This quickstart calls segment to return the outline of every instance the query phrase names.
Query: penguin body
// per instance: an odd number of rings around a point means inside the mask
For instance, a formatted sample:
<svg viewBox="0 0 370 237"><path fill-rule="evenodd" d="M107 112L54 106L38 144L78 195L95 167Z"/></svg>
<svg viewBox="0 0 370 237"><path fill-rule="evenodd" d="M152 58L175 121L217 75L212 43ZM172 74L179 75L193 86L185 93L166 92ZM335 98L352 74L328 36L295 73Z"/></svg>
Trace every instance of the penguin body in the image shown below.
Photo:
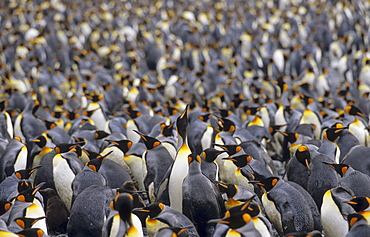
<svg viewBox="0 0 370 237"><path fill-rule="evenodd" d="M368 168L370 164L368 163L368 159L363 159L366 158L362 155L370 151L370 148L358 145L353 147L352 148L348 153L347 155L343 157L343 159L341 163L349 165L354 169L359 171L369 176L370 176L370 172Z"/></svg>
<svg viewBox="0 0 370 237"><path fill-rule="evenodd" d="M100 168L100 169L97 171L103 175L106 181L108 187L112 188L119 188L127 181L132 181L131 175L123 168L115 162L109 159L105 159Z"/></svg>
<svg viewBox="0 0 370 237"><path fill-rule="evenodd" d="M182 202L183 208L183 212L188 218L194 222L198 232L200 236L206 236L212 234L214 231L207 226L207 222L212 219L218 219L223 215L224 211L222 198L220 193L217 187L205 176L201 172L201 159L199 155L191 154L189 157L189 173L184 179L182 186L183 192L183 198ZM199 193L203 193L204 194L198 197Z"/></svg>
<svg viewBox="0 0 370 237"><path fill-rule="evenodd" d="M67 226L67 234L70 236L101 236L105 218L109 213L109 207L110 201L114 198L114 194L110 188L106 187L92 185L83 191L76 199L71 209L70 213L70 217Z"/></svg>
<svg viewBox="0 0 370 237"><path fill-rule="evenodd" d="M176 123L178 133L181 139L179 143L179 150L178 150L170 171L168 181L168 191L169 195L170 207L182 213L182 208L183 192L182 185L184 178L188 175L189 167L187 163L188 159L188 155L192 153L187 143L187 138L188 114L187 116L188 110L188 104L183 112L178 118Z"/></svg>
<svg viewBox="0 0 370 237"><path fill-rule="evenodd" d="M273 225L280 234L295 232L308 232L314 230L317 225L314 220L315 213L318 213L317 207L312 207L312 205L306 205L313 201L307 199L312 198L308 195L302 194L306 191L298 185L294 186L291 183L282 181L275 177L271 177L261 182L255 181L259 186L263 187L268 191L264 193L262 197L262 202L268 217Z"/></svg>
<svg viewBox="0 0 370 237"><path fill-rule="evenodd" d="M353 208L349 204L345 203L352 198L353 192L347 188L343 187L338 187L330 190L326 191L323 197L323 202L321 208L321 219L324 231L326 236L330 237L339 236L346 236L348 230L348 226L346 222L346 216L354 212Z"/></svg>

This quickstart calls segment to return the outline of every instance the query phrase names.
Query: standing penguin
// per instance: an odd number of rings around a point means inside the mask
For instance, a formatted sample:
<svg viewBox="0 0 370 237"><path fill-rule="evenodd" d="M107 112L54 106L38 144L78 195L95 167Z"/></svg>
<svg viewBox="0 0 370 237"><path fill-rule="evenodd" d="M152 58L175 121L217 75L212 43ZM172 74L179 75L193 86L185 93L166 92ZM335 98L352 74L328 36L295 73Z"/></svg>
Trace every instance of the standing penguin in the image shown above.
<svg viewBox="0 0 370 237"><path fill-rule="evenodd" d="M183 191L182 186L184 178L188 175L189 168L188 163L188 155L192 153L187 143L187 138L188 116L188 109L189 105L187 105L183 112L178 118L176 122L176 127L179 138L179 142L178 144L179 148L177 152L176 156L171 168L168 181L168 187L169 199L171 208L172 208L182 213L182 209Z"/></svg>
<svg viewBox="0 0 370 237"><path fill-rule="evenodd" d="M149 197L151 202L155 202L158 198L157 193L161 182L165 176L166 173L173 163L173 159L171 155L158 139L148 136L142 134L137 132L142 138L147 149L142 155L143 171L142 171L144 178L144 184L145 188L149 193Z"/></svg>
<svg viewBox="0 0 370 237"><path fill-rule="evenodd" d="M25 145L19 137L16 137L11 140L2 154L0 158L0 182L2 181L8 176L12 175L15 171L27 168L27 164L28 150L27 146Z"/></svg>
<svg viewBox="0 0 370 237"><path fill-rule="evenodd" d="M350 214L355 212L354 210L347 201L353 196L353 191L345 187L336 187L325 192L321 208L321 219L324 231L326 236L331 237L345 237L348 231L348 226L346 222L346 217Z"/></svg>
<svg viewBox="0 0 370 237"><path fill-rule="evenodd" d="M184 179L182 186L183 195L182 204L183 213L194 223L200 236L211 236L214 230L212 226L208 226L207 222L212 219L217 219L221 217L225 211L222 198L217 186L201 173L201 157L193 153L188 156L189 169L188 175Z"/></svg>

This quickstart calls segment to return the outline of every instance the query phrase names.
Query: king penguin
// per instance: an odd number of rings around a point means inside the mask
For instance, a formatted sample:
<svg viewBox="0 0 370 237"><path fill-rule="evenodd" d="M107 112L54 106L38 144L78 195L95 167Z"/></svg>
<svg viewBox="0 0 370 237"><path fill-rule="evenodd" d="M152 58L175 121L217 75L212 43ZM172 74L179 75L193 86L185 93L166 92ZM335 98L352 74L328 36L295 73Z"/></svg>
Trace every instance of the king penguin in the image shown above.
<svg viewBox="0 0 370 237"><path fill-rule="evenodd" d="M188 175L184 179L182 186L183 197L182 204L183 213L193 222L200 236L211 236L214 231L213 227L207 225L207 222L212 219L216 219L221 218L225 210L221 194L217 186L201 173L201 157L193 153L188 156L189 170Z"/></svg>
<svg viewBox="0 0 370 237"><path fill-rule="evenodd" d="M168 191L169 195L170 207L182 213L182 207L183 193L182 186L184 178L188 175L189 170L188 161L188 155L192 153L187 143L187 138L188 116L188 109L189 105L187 105L181 115L177 118L176 123L176 128L179 138L178 145L179 147L174 161L172 165L168 180Z"/></svg>
<svg viewBox="0 0 370 237"><path fill-rule="evenodd" d="M173 163L173 159L171 155L158 139L148 136L142 134L137 132L141 137L147 149L142 156L143 169L142 174L145 178L144 179L144 184L145 188L149 193L149 197L151 202L155 202L159 197L157 196L158 192L161 182L165 176L166 173L169 169Z"/></svg>

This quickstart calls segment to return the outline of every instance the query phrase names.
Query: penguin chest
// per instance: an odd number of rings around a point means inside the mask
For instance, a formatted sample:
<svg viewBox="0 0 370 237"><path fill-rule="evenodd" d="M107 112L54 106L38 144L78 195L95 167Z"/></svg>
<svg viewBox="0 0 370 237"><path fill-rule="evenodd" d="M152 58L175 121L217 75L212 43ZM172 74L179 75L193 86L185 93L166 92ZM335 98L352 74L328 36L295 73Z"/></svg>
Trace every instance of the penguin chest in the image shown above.
<svg viewBox="0 0 370 237"><path fill-rule="evenodd" d="M27 161L28 151L26 146L24 145L20 150L16 158L14 165L14 169L15 171L23 169L25 169L27 165Z"/></svg>
<svg viewBox="0 0 370 237"><path fill-rule="evenodd" d="M25 138L22 131L22 127L21 123L23 119L23 115L21 112L17 117L14 123L14 136L19 137L23 140L25 140Z"/></svg>
<svg viewBox="0 0 370 237"><path fill-rule="evenodd" d="M102 130L106 129L105 128L106 123L106 119L104 114L101 108L98 108L96 111L95 110L91 116L91 118L94 122L97 128L97 129Z"/></svg>
<svg viewBox="0 0 370 237"><path fill-rule="evenodd" d="M56 189L57 192L60 197L69 209L71 208L72 194L73 194L71 186L73 181L75 177L75 175L72 170L68 163L65 159L61 158L58 158L63 159L57 163L59 161L55 161L55 159L59 159L54 157L53 161L53 165L54 167L53 172L53 176Z"/></svg>
<svg viewBox="0 0 370 237"><path fill-rule="evenodd" d="M301 118L300 123L301 124L314 124L315 126L314 132L315 138L316 139L320 139L321 129L321 124L320 120L316 114L316 113L310 110L305 110Z"/></svg>
<svg viewBox="0 0 370 237"><path fill-rule="evenodd" d="M277 209L275 203L272 201L267 197L267 193L265 192L262 196L262 203L265 209L265 211L269 219L275 228L280 234L284 233L283 231L282 222L282 218L280 213Z"/></svg>
<svg viewBox="0 0 370 237"><path fill-rule="evenodd" d="M183 201L182 194L182 186L184 178L188 175L189 168L188 165L188 156L191 152L189 148L184 146L179 150L173 165L170 176L169 181L168 188L169 192L170 204L171 207L180 212L182 212L182 199Z"/></svg>
<svg viewBox="0 0 370 237"><path fill-rule="evenodd" d="M225 237L242 237L242 234L237 231L238 230L233 229L229 229L226 234Z"/></svg>
<svg viewBox="0 0 370 237"><path fill-rule="evenodd" d="M111 228L109 232L109 236L114 237L119 236L120 232L120 225L125 223L121 222L120 216L118 214L112 217L112 223ZM121 235L122 237L122 234Z"/></svg>
<svg viewBox="0 0 370 237"><path fill-rule="evenodd" d="M270 231L269 230L263 221L258 217L253 217L252 219L254 226L257 232L258 231L260 235L260 236L265 237L270 237L271 235Z"/></svg>
<svg viewBox="0 0 370 237"><path fill-rule="evenodd" d="M169 225L156 219L153 219L148 217L146 220L146 224L147 232L149 237L153 237L155 233L157 233L160 229L165 227L169 227Z"/></svg>
<svg viewBox="0 0 370 237"><path fill-rule="evenodd" d="M213 132L213 128L211 126L207 126L207 127L202 136L201 140L202 150L204 150L211 147L212 138Z"/></svg>
<svg viewBox="0 0 370 237"><path fill-rule="evenodd" d="M139 131L139 130L134 120L133 119L129 119L126 124L126 134L127 138L133 142L134 143L138 143L140 140L141 139L139 135L133 131L135 130Z"/></svg>
<svg viewBox="0 0 370 237"><path fill-rule="evenodd" d="M223 182L228 183L232 183L236 184L239 181L240 181L240 176L239 179L236 177L237 168L233 162L229 160L224 160L223 163L222 170L220 166L220 178Z"/></svg>
<svg viewBox="0 0 370 237"><path fill-rule="evenodd" d="M324 194L321 209L321 219L323 227L325 234L325 236L330 237L335 237L333 236L339 237L346 236L346 235L348 231L348 223L343 217L338 207L334 201L330 190L329 190Z"/></svg>
<svg viewBox="0 0 370 237"><path fill-rule="evenodd" d="M140 190L144 190L145 189L143 181L145 176L143 176L143 170L141 158L137 156L133 155L124 155L124 159L125 163L129 165L131 172L132 170L132 175L133 177L138 183Z"/></svg>

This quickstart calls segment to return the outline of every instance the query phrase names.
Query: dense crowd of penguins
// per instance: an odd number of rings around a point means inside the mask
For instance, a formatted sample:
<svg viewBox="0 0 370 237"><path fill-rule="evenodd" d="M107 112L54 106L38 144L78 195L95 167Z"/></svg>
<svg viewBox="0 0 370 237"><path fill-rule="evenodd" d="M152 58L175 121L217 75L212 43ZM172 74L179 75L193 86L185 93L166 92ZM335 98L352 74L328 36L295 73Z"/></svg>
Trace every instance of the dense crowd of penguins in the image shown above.
<svg viewBox="0 0 370 237"><path fill-rule="evenodd" d="M176 236L243 236L248 237L289 236L370 237L370 137L369 130L370 100L370 1L266 0L239 1L235 0L208 0L202 1L180 0L111 0L2 0L0 7L0 236L68 236L72 237L129 236L171 237Z"/></svg>

